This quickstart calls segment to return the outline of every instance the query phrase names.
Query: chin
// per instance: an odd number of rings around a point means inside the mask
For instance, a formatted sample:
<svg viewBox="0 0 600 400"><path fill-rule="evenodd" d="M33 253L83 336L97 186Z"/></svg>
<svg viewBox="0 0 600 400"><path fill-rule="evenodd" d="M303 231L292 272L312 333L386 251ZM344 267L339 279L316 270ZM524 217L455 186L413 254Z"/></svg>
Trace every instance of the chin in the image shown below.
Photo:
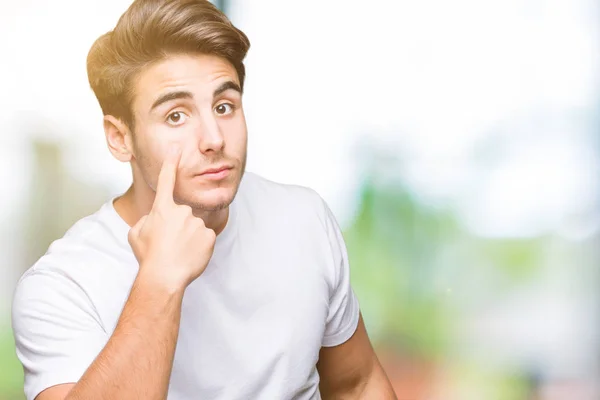
<svg viewBox="0 0 600 400"><path fill-rule="evenodd" d="M232 188L216 188L207 191L203 191L198 193L194 193L187 197L183 203L188 205L194 209L204 211L218 211L226 208L230 205L234 198L236 193Z"/></svg>

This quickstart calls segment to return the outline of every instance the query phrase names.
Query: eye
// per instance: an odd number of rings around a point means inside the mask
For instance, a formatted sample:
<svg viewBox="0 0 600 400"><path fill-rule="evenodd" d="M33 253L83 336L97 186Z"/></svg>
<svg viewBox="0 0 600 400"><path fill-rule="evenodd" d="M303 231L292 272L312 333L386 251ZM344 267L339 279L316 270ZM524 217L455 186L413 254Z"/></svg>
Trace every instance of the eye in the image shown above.
<svg viewBox="0 0 600 400"><path fill-rule="evenodd" d="M180 125L185 122L186 118L187 120L187 116L184 112L176 111L171 113L167 116L167 122L172 125L176 126Z"/></svg>
<svg viewBox="0 0 600 400"><path fill-rule="evenodd" d="M227 115L233 112L234 111L234 107L232 104L228 103L223 103L215 107L215 112L220 115Z"/></svg>

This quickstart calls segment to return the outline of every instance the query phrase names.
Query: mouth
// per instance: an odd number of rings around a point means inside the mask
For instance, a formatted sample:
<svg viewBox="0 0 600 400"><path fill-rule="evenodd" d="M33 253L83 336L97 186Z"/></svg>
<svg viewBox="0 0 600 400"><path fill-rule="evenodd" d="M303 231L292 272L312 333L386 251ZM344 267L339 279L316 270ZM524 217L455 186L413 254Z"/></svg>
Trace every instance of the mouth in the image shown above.
<svg viewBox="0 0 600 400"><path fill-rule="evenodd" d="M225 178L230 174L232 167L228 165L222 166L207 169L202 172L196 176L203 179L214 180L221 180Z"/></svg>

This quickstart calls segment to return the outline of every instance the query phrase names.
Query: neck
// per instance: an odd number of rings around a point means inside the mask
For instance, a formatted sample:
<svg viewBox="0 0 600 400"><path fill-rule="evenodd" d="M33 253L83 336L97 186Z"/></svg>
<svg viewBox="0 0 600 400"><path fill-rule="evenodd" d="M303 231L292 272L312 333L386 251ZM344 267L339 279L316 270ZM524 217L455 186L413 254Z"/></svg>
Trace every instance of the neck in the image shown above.
<svg viewBox="0 0 600 400"><path fill-rule="evenodd" d="M134 226L142 216L149 214L153 204L155 196L154 192L150 190L145 193L141 193L142 191L136 189L133 183L125 193L114 201L114 208L121 218L130 226ZM223 231L227 223L229 215L229 207L221 210L211 211L192 209L194 216L203 219L205 226L213 230L218 235Z"/></svg>

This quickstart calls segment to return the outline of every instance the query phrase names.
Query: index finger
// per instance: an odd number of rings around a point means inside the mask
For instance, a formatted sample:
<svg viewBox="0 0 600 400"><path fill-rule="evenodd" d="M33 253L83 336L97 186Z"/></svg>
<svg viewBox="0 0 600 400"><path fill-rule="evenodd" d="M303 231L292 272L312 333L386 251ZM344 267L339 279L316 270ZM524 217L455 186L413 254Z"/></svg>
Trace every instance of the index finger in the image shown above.
<svg viewBox="0 0 600 400"><path fill-rule="evenodd" d="M174 203L173 196L175 185L178 166L181 158L181 151L180 147L176 145L172 145L169 150L163 162L159 175L156 191L155 203L162 204Z"/></svg>

